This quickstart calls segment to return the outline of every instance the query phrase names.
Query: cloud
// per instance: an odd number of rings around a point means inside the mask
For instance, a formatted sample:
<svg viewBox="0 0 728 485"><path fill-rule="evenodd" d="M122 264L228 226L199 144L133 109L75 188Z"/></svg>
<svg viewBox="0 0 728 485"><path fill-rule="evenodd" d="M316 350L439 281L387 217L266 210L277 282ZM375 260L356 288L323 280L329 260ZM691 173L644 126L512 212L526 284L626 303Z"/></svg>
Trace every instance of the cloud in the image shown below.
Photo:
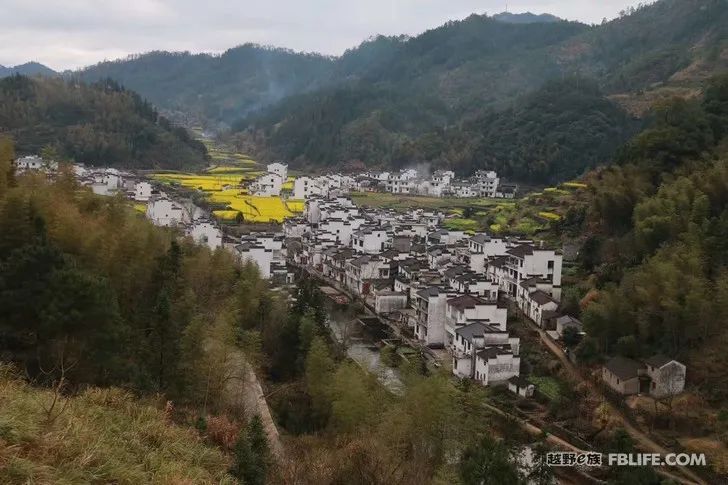
<svg viewBox="0 0 728 485"><path fill-rule="evenodd" d="M472 13L496 13L505 10L506 0L279 0L258 1L242 0L124 0L120 2L101 2L97 0L0 0L0 64L13 65L33 60L44 63L55 69L75 68L136 53L160 50L203 52L221 52L236 45L251 42L336 55L374 35L416 34L450 20L463 18ZM626 0L508 0L508 9L513 12L548 12L564 18L596 23L604 17L613 18L618 11L634 3Z"/></svg>

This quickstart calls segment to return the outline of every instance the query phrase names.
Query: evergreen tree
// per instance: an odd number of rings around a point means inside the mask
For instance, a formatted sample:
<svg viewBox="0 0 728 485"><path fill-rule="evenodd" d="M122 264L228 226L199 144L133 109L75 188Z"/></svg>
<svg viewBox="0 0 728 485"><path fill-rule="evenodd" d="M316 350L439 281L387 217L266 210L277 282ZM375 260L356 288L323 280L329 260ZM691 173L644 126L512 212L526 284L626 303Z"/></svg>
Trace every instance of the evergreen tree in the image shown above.
<svg viewBox="0 0 728 485"><path fill-rule="evenodd" d="M484 436L479 442L466 448L460 460L460 479L464 485L496 485L511 484L516 485L524 482L514 462L510 451L504 444L489 436Z"/></svg>
<svg viewBox="0 0 728 485"><path fill-rule="evenodd" d="M231 474L240 480L241 483L247 485L262 485L266 483L266 479L270 458L270 453L267 440L261 419L256 415L251 420L245 428L241 431L234 448L234 462L231 470Z"/></svg>

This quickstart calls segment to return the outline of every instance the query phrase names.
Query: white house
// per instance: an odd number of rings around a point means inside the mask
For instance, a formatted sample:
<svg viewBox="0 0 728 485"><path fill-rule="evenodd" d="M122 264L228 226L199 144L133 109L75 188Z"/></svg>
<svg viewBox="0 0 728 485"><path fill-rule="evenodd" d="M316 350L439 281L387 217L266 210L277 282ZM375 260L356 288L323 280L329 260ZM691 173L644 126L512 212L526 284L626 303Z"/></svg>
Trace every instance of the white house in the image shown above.
<svg viewBox="0 0 728 485"><path fill-rule="evenodd" d="M152 198L147 206L146 215L154 225L168 227L175 226L184 222L184 208L179 204L165 197Z"/></svg>
<svg viewBox="0 0 728 485"><path fill-rule="evenodd" d="M495 171L488 171L478 170L473 178L474 188L479 197L488 197L492 198L496 197L500 179Z"/></svg>
<svg viewBox="0 0 728 485"><path fill-rule="evenodd" d="M38 156L34 155L30 155L16 159L14 163L15 169L18 173L30 170L39 170L44 167L44 163L42 158Z"/></svg>
<svg viewBox="0 0 728 485"><path fill-rule="evenodd" d="M446 321L446 310L448 295L446 290L436 286L432 286L420 290L416 292L416 296L413 302L416 312L416 323L415 334L418 339L428 346L435 347L443 347L446 342L446 333L445 329Z"/></svg>
<svg viewBox="0 0 728 485"><path fill-rule="evenodd" d="M273 163L267 165L267 172L276 174L285 182L288 176L288 168L287 164L277 162Z"/></svg>
<svg viewBox="0 0 728 485"><path fill-rule="evenodd" d="M475 362L475 379L485 386L504 383L509 379L520 374L520 358L510 345L499 345L497 346L489 346L477 352Z"/></svg>
<svg viewBox="0 0 728 485"><path fill-rule="evenodd" d="M537 290L528 294L524 302L524 306L522 309L527 316L537 324L542 327L544 326L545 320L548 316L553 316L558 307L558 302L553 299L549 294L541 290Z"/></svg>
<svg viewBox="0 0 728 485"><path fill-rule="evenodd" d="M242 263L254 263L258 268L262 279L269 279L271 275L271 265L273 261L273 252L271 249L267 249L262 245L257 245L250 242L247 242L234 246L239 259Z"/></svg>
<svg viewBox="0 0 728 485"><path fill-rule="evenodd" d="M305 200L313 196L326 196L328 191L313 178L304 176L302 177L298 177L294 180L293 197L295 199Z"/></svg>
<svg viewBox="0 0 728 485"><path fill-rule="evenodd" d="M151 184L147 182L137 182L134 187L134 200L140 202L147 202L151 198L153 189Z"/></svg>
<svg viewBox="0 0 728 485"><path fill-rule="evenodd" d="M659 399L668 397L672 397L683 392L685 386L686 372L686 366L679 362L663 355L658 354L645 360L646 370L646 374L651 378L649 393L654 397Z"/></svg>
<svg viewBox="0 0 728 485"><path fill-rule="evenodd" d="M455 337L457 329L464 327L473 323L481 323L505 331L507 322L507 308L494 301L488 301L470 294L465 294L446 299L445 326L447 342L449 345Z"/></svg>
<svg viewBox="0 0 728 485"><path fill-rule="evenodd" d="M345 285L354 292L360 295L367 295L371 293L371 284L373 280L387 279L390 275L390 265L377 256L367 255L362 255L347 262L346 266Z"/></svg>
<svg viewBox="0 0 728 485"><path fill-rule="evenodd" d="M188 232L189 236L199 244L206 244L212 251L222 246L222 231L211 222L207 221L198 221L191 226Z"/></svg>
<svg viewBox="0 0 728 485"><path fill-rule="evenodd" d="M525 398L529 398L533 396L535 390L535 386L529 381L525 378L519 376L517 377L515 376L508 379L508 389L512 392L520 396Z"/></svg>
<svg viewBox="0 0 728 485"><path fill-rule="evenodd" d="M475 378L476 362L476 354L481 350L494 346L509 346L517 355L519 348L519 338L510 337L506 331L495 326L480 322L474 322L457 330L450 345L453 361L452 373L461 378Z"/></svg>
<svg viewBox="0 0 728 485"><path fill-rule="evenodd" d="M388 236L387 231L377 227L367 226L362 226L351 234L351 247L358 252L370 254L376 254L385 250L389 239Z"/></svg>
<svg viewBox="0 0 728 485"><path fill-rule="evenodd" d="M561 281L563 257L561 253L552 249L537 247L531 244L523 244L506 250L505 273L498 276L505 276L504 285L509 295L516 297L519 284L524 280L537 277L549 280L552 286L551 295L556 301L560 301L561 291Z"/></svg>
<svg viewBox="0 0 728 485"><path fill-rule="evenodd" d="M260 176L251 184L250 189L253 194L257 196L271 196L275 197L280 195L284 179L277 173L270 172Z"/></svg>

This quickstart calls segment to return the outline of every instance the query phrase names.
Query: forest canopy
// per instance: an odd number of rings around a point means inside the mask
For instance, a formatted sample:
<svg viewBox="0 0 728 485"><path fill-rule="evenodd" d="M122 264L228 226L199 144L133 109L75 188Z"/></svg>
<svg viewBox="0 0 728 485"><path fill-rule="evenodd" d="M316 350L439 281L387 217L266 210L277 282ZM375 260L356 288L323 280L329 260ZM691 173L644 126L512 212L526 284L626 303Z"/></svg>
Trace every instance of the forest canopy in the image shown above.
<svg viewBox="0 0 728 485"><path fill-rule="evenodd" d="M0 80L0 133L14 138L17 152L21 154L38 154L45 146L52 146L62 158L90 165L109 166L121 168L187 168L204 166L208 158L205 146L190 136L184 128L175 127L137 94L123 88L114 81L106 80L91 85L48 78L29 78L15 75Z"/></svg>

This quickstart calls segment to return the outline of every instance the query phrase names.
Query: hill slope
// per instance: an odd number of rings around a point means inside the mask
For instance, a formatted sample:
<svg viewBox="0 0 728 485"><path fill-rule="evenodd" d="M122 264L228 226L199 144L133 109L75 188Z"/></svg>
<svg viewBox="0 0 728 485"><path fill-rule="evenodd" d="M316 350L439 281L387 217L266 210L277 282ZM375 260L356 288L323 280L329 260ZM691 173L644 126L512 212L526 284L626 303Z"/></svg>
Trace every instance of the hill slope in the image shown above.
<svg viewBox="0 0 728 485"><path fill-rule="evenodd" d="M119 389L104 389L90 388L77 397L56 396L51 390L32 387L13 375L5 365L0 364L0 476L1 483L233 483L234 479L225 473L228 467L227 460L222 452L203 443L195 431L172 424L162 411L151 402L138 401L131 394Z"/></svg>
<svg viewBox="0 0 728 485"><path fill-rule="evenodd" d="M259 141L264 139L269 156L300 160L304 163L336 163L342 160L359 159L371 164L390 163L402 145L428 131L482 116L493 109L507 113L509 105L550 80L576 74L597 79L601 89L630 112L640 115L657 99L673 95L696 95L709 75L728 67L728 3L722 0L663 0L653 5L640 8L612 22L596 27L566 22L538 23L515 25L480 16L472 16L460 22L452 22L412 39L379 39L360 48L376 52L377 56L367 55L367 70L347 82L345 89L340 85L291 99L237 123L236 128ZM292 142L289 135L301 130L306 133L326 133L319 139L337 142L344 148L327 155L310 149L314 142L306 144ZM348 62L360 53L355 50L340 58L339 63ZM590 165L585 164L562 174L573 175ZM573 151L581 142L575 132ZM603 159L610 159L611 153L603 153ZM366 98L365 106L356 100Z"/></svg>
<svg viewBox="0 0 728 485"><path fill-rule="evenodd" d="M164 109L183 111L215 120L229 122L281 99L286 96L308 90L320 85L327 78L332 66L332 60L322 55L295 53L289 50L267 48L251 44L247 44L229 50L219 56L204 54L153 52L113 62L104 62L87 68L75 74L79 79L89 82L110 78L139 93L156 105Z"/></svg>
<svg viewBox="0 0 728 485"><path fill-rule="evenodd" d="M204 145L190 138L184 129L172 127L167 120L159 116L153 108L133 92L127 91L112 82L93 85L71 84L58 79L32 79L20 76L13 76L0 80L0 132L14 137L18 153L38 153L45 145L53 145L63 156L85 164L141 168L178 168L205 165L207 154Z"/></svg>

